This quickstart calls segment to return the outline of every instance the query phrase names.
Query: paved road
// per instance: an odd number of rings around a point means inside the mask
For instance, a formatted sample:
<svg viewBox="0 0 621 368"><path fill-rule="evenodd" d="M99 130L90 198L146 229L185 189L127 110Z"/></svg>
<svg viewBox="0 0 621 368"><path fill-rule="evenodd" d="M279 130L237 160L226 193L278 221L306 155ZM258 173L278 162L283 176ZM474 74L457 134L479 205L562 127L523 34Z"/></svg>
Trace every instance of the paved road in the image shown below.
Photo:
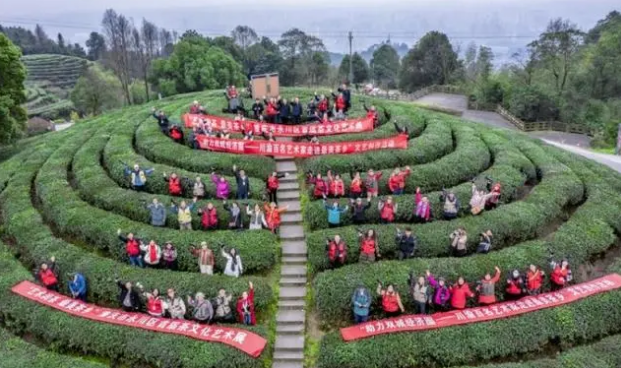
<svg viewBox="0 0 621 368"><path fill-rule="evenodd" d="M541 139L545 142L549 144L566 150L590 159L605 165L616 171L621 173L621 157L593 152L582 148L567 144L565 144L545 139Z"/></svg>
<svg viewBox="0 0 621 368"><path fill-rule="evenodd" d="M57 131L61 131L66 129L72 126L74 124L72 123L65 123L61 124L56 124L55 126L55 130Z"/></svg>

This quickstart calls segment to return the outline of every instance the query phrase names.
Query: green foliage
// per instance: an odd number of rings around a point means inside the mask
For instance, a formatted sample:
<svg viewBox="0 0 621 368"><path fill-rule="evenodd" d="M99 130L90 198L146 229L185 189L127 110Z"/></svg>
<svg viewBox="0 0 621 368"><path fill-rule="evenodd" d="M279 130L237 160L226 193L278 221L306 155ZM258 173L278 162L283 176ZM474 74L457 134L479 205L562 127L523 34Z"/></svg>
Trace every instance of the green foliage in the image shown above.
<svg viewBox="0 0 621 368"><path fill-rule="evenodd" d="M326 54L327 50L321 39L305 33L297 28L292 28L282 34L278 44L284 60L283 61L279 75L279 81L284 85L292 86L301 84L316 85L327 77L329 59Z"/></svg>
<svg viewBox="0 0 621 368"><path fill-rule="evenodd" d="M349 83L358 84L362 83L368 80L369 76L369 67L365 59L362 58L359 53L353 53L352 60L353 80ZM341 79L348 80L349 78L349 69L350 59L349 55L345 55L340 65L338 70L338 74Z"/></svg>
<svg viewBox="0 0 621 368"><path fill-rule="evenodd" d="M94 115L98 115L104 111L122 106L122 89L121 84L113 74L105 71L95 64L87 69L83 76L80 77L71 93L71 100L76 108L83 114Z"/></svg>
<svg viewBox="0 0 621 368"><path fill-rule="evenodd" d="M23 85L26 74L24 66L20 60L21 52L4 34L0 34L0 76L0 143L8 143L14 141L21 136L25 127L26 116L26 112L20 105L26 101L26 98Z"/></svg>
<svg viewBox="0 0 621 368"><path fill-rule="evenodd" d="M395 49L390 44L382 44L378 49L374 51L370 64L371 69L371 73L374 79L381 86L385 88L394 88L397 86L397 82L399 71L400 62L399 57Z"/></svg>

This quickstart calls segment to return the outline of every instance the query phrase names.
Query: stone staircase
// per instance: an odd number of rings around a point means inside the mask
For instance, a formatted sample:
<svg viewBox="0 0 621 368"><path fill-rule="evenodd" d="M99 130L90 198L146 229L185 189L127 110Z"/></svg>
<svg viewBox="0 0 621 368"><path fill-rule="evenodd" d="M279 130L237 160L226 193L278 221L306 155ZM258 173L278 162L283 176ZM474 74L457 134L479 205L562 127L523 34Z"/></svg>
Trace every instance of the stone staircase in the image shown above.
<svg viewBox="0 0 621 368"><path fill-rule="evenodd" d="M307 251L303 226L300 202L300 190L297 178L297 167L292 157L277 157L276 162L277 172L281 174L288 173L288 177L282 178L277 196L279 206L289 206L288 210L281 215L282 221L279 234L282 247L282 260L281 277L279 282L280 292L278 304L276 336L273 359L273 368L302 368L304 364L305 326L305 303L307 275Z"/></svg>

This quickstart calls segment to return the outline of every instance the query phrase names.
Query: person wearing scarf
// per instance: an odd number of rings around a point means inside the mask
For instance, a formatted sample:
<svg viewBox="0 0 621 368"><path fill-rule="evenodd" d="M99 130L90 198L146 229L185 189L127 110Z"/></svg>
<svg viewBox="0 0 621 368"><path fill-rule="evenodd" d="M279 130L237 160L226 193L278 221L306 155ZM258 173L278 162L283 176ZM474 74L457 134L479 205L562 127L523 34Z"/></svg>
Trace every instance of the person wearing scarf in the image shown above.
<svg viewBox="0 0 621 368"><path fill-rule="evenodd" d="M249 226L249 230L260 230L268 227L263 211L261 211L259 204L254 204L254 210L250 210L249 205L246 205L246 212L250 219Z"/></svg>
<svg viewBox="0 0 621 368"><path fill-rule="evenodd" d="M148 245L141 244L140 248L144 253L144 261L148 266L155 267L158 265L161 257L161 248L154 242L156 241L151 240Z"/></svg>
<svg viewBox="0 0 621 368"><path fill-rule="evenodd" d="M165 247L162 253L163 264L165 268L173 270L177 270L177 252L174 246L171 241L167 241L165 245Z"/></svg>
<svg viewBox="0 0 621 368"><path fill-rule="evenodd" d="M239 277L243 272L243 267L241 258L237 252L235 248L232 248L227 252L225 248L222 248L222 256L227 259L224 274L228 276L235 277Z"/></svg>
<svg viewBox="0 0 621 368"><path fill-rule="evenodd" d="M254 292L253 283L249 280L249 290L243 292L241 297L238 299L236 308L237 310L238 319L239 323L246 325L255 325L256 323L255 307L254 302Z"/></svg>

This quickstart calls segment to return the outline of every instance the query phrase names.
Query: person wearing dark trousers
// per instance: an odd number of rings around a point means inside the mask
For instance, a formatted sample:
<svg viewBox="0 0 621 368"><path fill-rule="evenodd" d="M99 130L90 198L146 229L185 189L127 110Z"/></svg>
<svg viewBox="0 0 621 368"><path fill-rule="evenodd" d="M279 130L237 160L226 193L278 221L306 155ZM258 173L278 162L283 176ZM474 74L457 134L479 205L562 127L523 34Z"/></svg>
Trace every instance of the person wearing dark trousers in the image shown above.
<svg viewBox="0 0 621 368"><path fill-rule="evenodd" d="M264 109L264 105L261 103L259 98L256 98L254 104L252 105L253 117L255 120L259 120L259 117L262 116Z"/></svg>
<svg viewBox="0 0 621 368"><path fill-rule="evenodd" d="M280 123L285 124L289 124L291 112L290 106L286 99L279 99L278 102L278 106Z"/></svg>
<svg viewBox="0 0 621 368"><path fill-rule="evenodd" d="M342 94L345 101L345 107L344 111L346 114L351 107L351 92L349 88L344 84L343 84L339 87L337 91Z"/></svg>
<svg viewBox="0 0 621 368"><path fill-rule="evenodd" d="M167 117L164 113L163 111L156 111L156 107L152 107L152 109L153 117L158 121L158 125L163 133L168 134L169 126L169 121Z"/></svg>
<svg viewBox="0 0 621 368"><path fill-rule="evenodd" d="M303 112L303 108L299 101L299 98L296 97L293 102L290 103L291 117L291 123L297 125L301 123L301 121Z"/></svg>
<svg viewBox="0 0 621 368"><path fill-rule="evenodd" d="M133 286L131 282L122 283L121 281L117 279L116 283L120 291L118 299L124 312L138 312L141 306L139 293Z"/></svg>
<svg viewBox="0 0 621 368"><path fill-rule="evenodd" d="M278 174L277 172L273 172L271 176L270 175L266 181L266 187L268 195L268 199L269 203L273 202L277 204L277 191L279 187L279 179L288 176L288 173L282 174Z"/></svg>
<svg viewBox="0 0 621 368"><path fill-rule="evenodd" d="M365 212L371 207L371 202L368 198L365 205L361 197L355 200L350 198L351 205L352 219L354 224L365 224L366 220Z"/></svg>
<svg viewBox="0 0 621 368"><path fill-rule="evenodd" d="M246 175L244 170L239 170L235 164L233 168L237 184L237 199L244 199L244 200L248 199L250 190L249 178Z"/></svg>

